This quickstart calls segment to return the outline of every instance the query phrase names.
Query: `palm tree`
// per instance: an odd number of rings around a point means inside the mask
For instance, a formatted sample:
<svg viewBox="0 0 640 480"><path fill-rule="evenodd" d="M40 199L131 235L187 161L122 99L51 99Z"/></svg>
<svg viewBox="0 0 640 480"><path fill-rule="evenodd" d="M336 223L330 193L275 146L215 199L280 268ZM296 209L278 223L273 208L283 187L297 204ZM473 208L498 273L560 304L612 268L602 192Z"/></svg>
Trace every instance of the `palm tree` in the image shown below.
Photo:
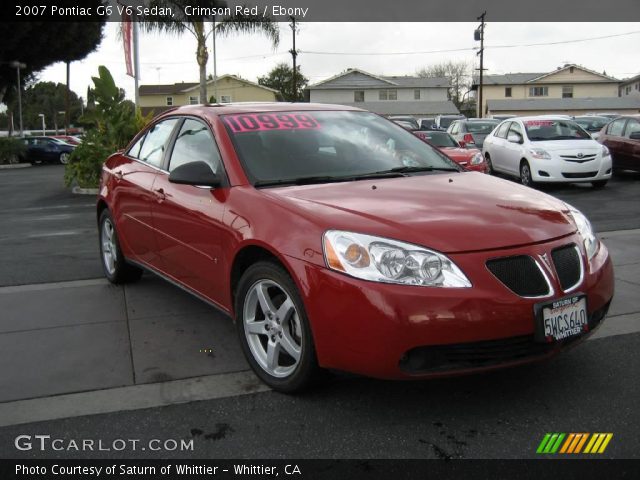
<svg viewBox="0 0 640 480"><path fill-rule="evenodd" d="M149 5L172 11L173 15L165 16L145 17L139 21L141 28L148 32L164 32L176 34L181 34L188 30L197 40L196 60L199 66L200 103L207 103L207 85L206 67L209 55L206 43L214 28L216 35L228 35L232 33L264 33L270 41L275 49L279 42L279 31L277 23L268 18L250 15L233 15L224 18L217 24L212 16L205 16L187 15L187 6L190 12L201 11L207 8L220 8L226 6L226 2L222 0L152 0ZM207 29L208 24L215 25L211 29Z"/></svg>

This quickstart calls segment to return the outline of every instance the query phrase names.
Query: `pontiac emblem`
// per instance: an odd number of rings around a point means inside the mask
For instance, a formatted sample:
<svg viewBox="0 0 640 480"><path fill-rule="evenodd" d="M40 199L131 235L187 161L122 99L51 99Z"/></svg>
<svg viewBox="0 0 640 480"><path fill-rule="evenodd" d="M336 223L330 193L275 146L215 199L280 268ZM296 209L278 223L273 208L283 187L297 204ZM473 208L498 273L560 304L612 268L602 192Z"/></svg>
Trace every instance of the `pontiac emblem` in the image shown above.
<svg viewBox="0 0 640 480"><path fill-rule="evenodd" d="M540 257L543 261L549 270L552 270L552 267L547 254L545 253L543 253Z"/></svg>

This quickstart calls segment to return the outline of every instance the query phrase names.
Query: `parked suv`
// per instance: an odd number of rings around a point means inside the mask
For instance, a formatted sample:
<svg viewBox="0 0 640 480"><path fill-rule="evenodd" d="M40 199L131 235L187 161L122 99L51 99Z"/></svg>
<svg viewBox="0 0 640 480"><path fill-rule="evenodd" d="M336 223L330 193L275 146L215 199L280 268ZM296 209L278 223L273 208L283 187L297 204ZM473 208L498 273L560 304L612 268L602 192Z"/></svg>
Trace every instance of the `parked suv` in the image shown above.
<svg viewBox="0 0 640 480"><path fill-rule="evenodd" d="M598 141L607 147L610 151L612 156L613 168L616 170L631 170L640 171L640 115L635 115L621 117L614 120L601 130Z"/></svg>

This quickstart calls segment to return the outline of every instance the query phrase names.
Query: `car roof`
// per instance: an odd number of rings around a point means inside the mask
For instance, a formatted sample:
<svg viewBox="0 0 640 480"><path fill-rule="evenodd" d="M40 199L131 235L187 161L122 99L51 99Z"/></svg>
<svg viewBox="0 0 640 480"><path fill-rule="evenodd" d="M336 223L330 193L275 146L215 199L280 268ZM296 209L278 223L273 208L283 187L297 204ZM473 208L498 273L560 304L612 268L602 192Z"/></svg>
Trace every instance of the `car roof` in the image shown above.
<svg viewBox="0 0 640 480"><path fill-rule="evenodd" d="M208 117L215 117L220 115L249 113L268 112L305 111L366 111L359 108L342 105L311 103L269 102L239 102L233 103L180 106L163 112L160 116L174 115L179 114L190 114Z"/></svg>
<svg viewBox="0 0 640 480"><path fill-rule="evenodd" d="M542 120L572 120L566 116L560 115L539 115L537 116L526 116L511 118L503 120L503 122L510 121L514 121L519 120L519 121Z"/></svg>

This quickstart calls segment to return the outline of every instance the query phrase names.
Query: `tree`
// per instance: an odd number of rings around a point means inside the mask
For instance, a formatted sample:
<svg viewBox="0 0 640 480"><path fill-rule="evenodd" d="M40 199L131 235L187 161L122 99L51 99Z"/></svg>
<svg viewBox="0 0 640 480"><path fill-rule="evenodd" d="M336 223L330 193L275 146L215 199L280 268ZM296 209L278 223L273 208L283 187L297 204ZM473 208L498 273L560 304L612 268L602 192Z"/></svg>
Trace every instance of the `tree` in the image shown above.
<svg viewBox="0 0 640 480"><path fill-rule="evenodd" d="M16 69L10 65L14 60L23 63L27 66L19 71L23 80L29 78L35 73L54 63L61 61L70 62L82 59L97 48L101 41L106 19L102 21L70 22L56 22L40 21L18 22L0 22L0 80L0 101L4 101L5 94L16 96ZM97 5L101 4L101 0L84 0L83 6L92 7L94 12Z"/></svg>
<svg viewBox="0 0 640 480"><path fill-rule="evenodd" d="M420 77L425 77L429 78L438 77L448 77L450 84L449 95L456 107L460 108L465 100L464 97L470 89L472 81L473 64L463 61L446 61L423 68L415 73Z"/></svg>
<svg viewBox="0 0 640 480"><path fill-rule="evenodd" d="M222 0L151 0L150 6L172 11L172 15L163 15L142 18L140 24L143 29L149 32L157 31L178 34L189 32L195 37L197 43L196 60L199 66L199 95L201 103L207 103L207 84L206 67L209 55L206 43L214 28L210 28L207 33L207 24L213 24L213 18L209 16L192 14L196 12L226 6L226 2ZM236 14L223 18L219 23L215 23L215 33L225 36L234 33L264 33L276 48L279 42L279 32L277 24L270 19L257 15ZM187 7L192 15L187 15Z"/></svg>
<svg viewBox="0 0 640 480"><path fill-rule="evenodd" d="M58 125L63 125L64 116L60 113L66 111L67 91L66 85L60 83L48 82L39 82L28 86L25 90L22 97L23 105L23 119L25 128L35 130L41 128L42 122L38 114L44 114L47 125L51 126L58 131ZM73 123L77 122L82 110L82 100L73 92L69 92L69 107L70 121ZM13 96L7 103L9 110L13 111L17 111L17 99Z"/></svg>
<svg viewBox="0 0 640 480"><path fill-rule="evenodd" d="M296 91L293 93L293 68L283 62L275 66L266 76L258 78L258 84L280 91L285 101L302 101L304 97L304 89L308 83L308 79L300 72L300 67L296 66L296 73L295 77Z"/></svg>

